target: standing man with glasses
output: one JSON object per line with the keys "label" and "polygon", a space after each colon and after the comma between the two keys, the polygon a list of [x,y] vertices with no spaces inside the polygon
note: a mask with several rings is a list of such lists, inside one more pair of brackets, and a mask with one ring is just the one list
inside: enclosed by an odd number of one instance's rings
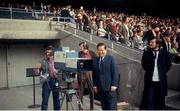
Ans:
{"label": "standing man with glasses", "polygon": [[94,89],[95,93],[97,93],[101,103],[102,110],[117,110],[117,90],[116,92],[118,85],[119,77],[119,73],[117,65],[114,58],[112,56],[108,55],[107,56],[107,52],[106,45],[103,43],[99,43],[97,46],[98,57],[94,59],[93,64],[93,77]]}
{"label": "standing man with glasses", "polygon": [[53,100],[54,110],[60,110],[60,106],[59,91],[57,88],[59,87],[59,83],[57,79],[57,71],[54,66],[54,48],[52,46],[48,46],[45,50],[45,57],[40,63],[36,64],[36,70],[35,70],[37,74],[42,73],[42,75],[48,74],[49,76],[47,77],[47,81],[43,82],[42,85],[42,99],[41,110],[48,110],[48,102],[51,91],[52,91],[53,96]]}

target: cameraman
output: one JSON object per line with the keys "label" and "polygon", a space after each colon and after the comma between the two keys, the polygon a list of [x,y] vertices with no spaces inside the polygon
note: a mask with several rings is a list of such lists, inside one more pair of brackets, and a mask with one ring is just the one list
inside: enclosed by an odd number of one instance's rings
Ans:
{"label": "cameraman", "polygon": [[[94,99],[93,84],[92,77],[92,72],[90,71],[82,71],[78,73],[77,76],[78,84],[79,94],[82,104],[83,102],[83,94],[85,86],[85,83],[87,83],[88,89],[90,96],[90,107],[91,111],[94,107],[93,105]],[[96,56],[96,55],[93,51],[89,50],[89,46],[85,43],[87,42],[81,42],[80,44],[79,42],[79,46],[80,50],[79,53],[79,57],[82,58],[94,59]]]}
{"label": "cameraman", "polygon": [[45,75],[47,72],[49,76],[47,77],[47,81],[43,82],[42,85],[42,99],[41,110],[47,110],[48,108],[48,104],[49,96],[52,90],[53,96],[54,111],[55,110],[60,110],[60,103],[59,94],[59,90],[56,89],[59,87],[59,83],[57,79],[57,71],[54,67],[54,54],[53,56],[54,52],[53,49],[55,49],[51,46],[48,46],[45,50],[45,57],[40,63],[36,64],[36,73],[38,73],[38,74],[42,72],[42,75]]}

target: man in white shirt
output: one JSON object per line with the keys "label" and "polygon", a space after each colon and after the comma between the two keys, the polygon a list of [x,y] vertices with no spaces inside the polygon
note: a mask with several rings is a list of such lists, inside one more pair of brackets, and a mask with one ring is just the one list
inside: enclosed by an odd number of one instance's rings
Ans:
{"label": "man in white shirt", "polygon": [[165,98],[167,95],[167,75],[166,75],[169,70],[171,66],[171,59],[169,54],[168,51],[161,49],[159,49],[159,47],[160,41],[155,38],[152,38],[150,41],[148,50],[144,51],[142,58],[142,66],[145,71],[144,82],[144,89],[143,93],[142,102],[140,109],[149,110],[161,110],[165,109]]}

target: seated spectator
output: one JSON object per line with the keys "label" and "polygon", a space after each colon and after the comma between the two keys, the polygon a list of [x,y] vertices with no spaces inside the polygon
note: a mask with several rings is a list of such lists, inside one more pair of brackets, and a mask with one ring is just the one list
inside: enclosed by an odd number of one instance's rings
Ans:
{"label": "seated spectator", "polygon": [[138,31],[133,31],[134,36],[133,36],[132,40],[133,38],[132,42],[132,46],[133,44],[135,49],[136,48],[143,50],[144,49],[143,46],[142,35],[142,31],[140,30],[136,30]]}
{"label": "seated spectator", "polygon": [[97,33],[97,24],[95,20],[96,19],[92,19],[89,24],[89,29],[90,27],[89,31],[92,33],[90,34],[93,34]]}
{"label": "seated spectator", "polygon": [[172,62],[176,63],[180,63],[180,52],[177,51],[178,45],[179,44],[176,43],[172,44],[172,47],[169,51],[170,55],[171,53],[172,58]]}
{"label": "seated spectator", "polygon": [[166,31],[165,33],[164,31],[162,43],[162,48],[165,50],[169,51],[171,48],[172,43],[171,42],[171,34],[170,33]]}
{"label": "seated spectator", "polygon": [[178,44],[178,49],[177,49],[180,53],[180,30],[179,28],[176,32],[177,34],[176,41]]}

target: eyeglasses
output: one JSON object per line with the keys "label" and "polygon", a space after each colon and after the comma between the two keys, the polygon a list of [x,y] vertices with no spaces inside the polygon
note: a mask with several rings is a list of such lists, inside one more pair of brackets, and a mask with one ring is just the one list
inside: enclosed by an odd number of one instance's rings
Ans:
{"label": "eyeglasses", "polygon": [[47,51],[46,52],[46,53],[50,53],[53,52],[49,50]]}

